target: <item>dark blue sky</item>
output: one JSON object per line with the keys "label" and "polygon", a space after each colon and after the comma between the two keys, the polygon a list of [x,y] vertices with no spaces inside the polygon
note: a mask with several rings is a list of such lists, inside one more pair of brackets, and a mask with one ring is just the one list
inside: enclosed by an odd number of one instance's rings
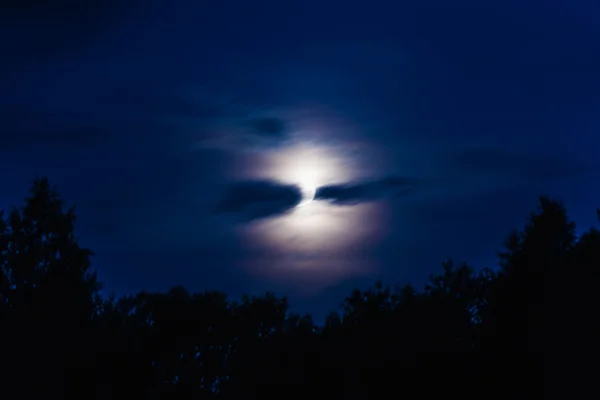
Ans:
{"label": "dark blue sky", "polygon": [[321,313],[336,306],[349,289],[379,280],[420,283],[448,257],[480,267],[495,262],[494,253],[510,229],[520,227],[542,193],[563,199],[575,220],[583,227],[593,222],[600,195],[597,185],[600,174],[600,6],[594,1],[351,1],[125,1],[26,1],[0,10],[0,177],[3,183],[1,206],[19,203],[34,175],[47,175],[67,200],[78,205],[80,240],[96,252],[95,264],[107,289],[123,293],[144,289],[161,290],[180,283],[193,290],[220,289],[235,295],[271,290],[288,295],[296,308]]}

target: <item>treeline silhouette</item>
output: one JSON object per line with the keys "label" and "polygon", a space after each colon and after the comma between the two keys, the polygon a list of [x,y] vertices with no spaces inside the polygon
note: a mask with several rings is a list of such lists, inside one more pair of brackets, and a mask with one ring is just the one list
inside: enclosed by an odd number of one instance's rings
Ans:
{"label": "treeline silhouette", "polygon": [[544,398],[544,382],[558,370],[565,381],[565,371],[588,356],[588,345],[598,339],[595,321],[600,260],[600,231],[592,229],[578,236],[561,203],[544,197],[521,230],[509,234],[497,268],[475,271],[469,266],[448,261],[421,291],[409,285],[393,288],[378,283],[365,291],[355,290],[342,302],[339,312],[330,314],[322,326],[317,326],[309,316],[289,313],[287,300],[269,293],[236,301],[219,292],[190,293],[180,286],[163,293],[140,292],[137,296],[104,298],[90,262],[91,251],[80,247],[74,233],[75,209],[68,209],[46,179],[36,179],[24,205],[0,216],[0,397],[7,399],[241,399],[326,397],[332,399],[425,398],[456,395],[465,398]]}

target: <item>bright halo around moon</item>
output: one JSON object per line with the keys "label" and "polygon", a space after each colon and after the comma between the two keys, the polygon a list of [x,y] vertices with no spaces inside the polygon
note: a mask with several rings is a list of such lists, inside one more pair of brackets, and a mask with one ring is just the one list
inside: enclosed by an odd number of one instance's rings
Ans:
{"label": "bright halo around moon", "polygon": [[300,184],[301,191],[303,197],[300,203],[298,203],[296,207],[300,207],[305,206],[309,204],[313,201],[315,193],[316,193],[316,186],[315,186],[311,184]]}
{"label": "bright halo around moon", "polygon": [[295,183],[300,189],[302,196],[302,200],[296,207],[301,207],[309,204],[313,201],[318,185],[316,182],[318,182],[318,178],[313,175],[309,170],[305,174],[299,173]]}
{"label": "bright halo around moon", "polygon": [[245,266],[250,273],[287,283],[302,290],[316,290],[350,276],[366,273],[374,266],[365,261],[361,251],[373,241],[378,239],[381,232],[381,207],[366,203],[345,207],[336,206],[326,201],[313,200],[317,189],[325,185],[342,184],[361,178],[359,165],[341,149],[309,142],[270,152],[252,166],[253,178],[273,180],[280,183],[297,185],[302,193],[302,199],[297,206],[288,212],[271,218],[259,219],[239,228],[247,251],[253,254],[252,261]]}
{"label": "bright halo around moon", "polygon": [[[256,239],[263,238],[263,244],[273,245],[278,249],[282,249],[293,243],[292,248],[288,248],[288,252],[300,251],[305,252],[311,252],[318,249],[332,238],[340,238],[348,235],[349,228],[347,224],[351,219],[348,214],[355,215],[355,211],[347,210],[338,210],[326,202],[314,200],[317,189],[325,185],[344,183],[352,179],[353,165],[344,158],[342,152],[336,152],[325,146],[317,146],[312,143],[308,142],[274,152],[268,155],[268,159],[257,174],[262,177],[286,184],[296,185],[300,190],[302,199],[291,212],[285,214],[269,220],[259,221],[253,224],[254,232],[252,236]],[[327,248],[332,249],[330,242]],[[288,235],[292,235],[284,240]]]}
{"label": "bright halo around moon", "polygon": [[296,207],[302,207],[308,205],[313,201],[317,188],[324,185],[344,182],[350,179],[349,172],[351,168],[344,161],[341,157],[325,147],[319,147],[309,144],[292,147],[270,155],[267,170],[263,175],[278,181],[298,185],[302,194],[302,200]]}

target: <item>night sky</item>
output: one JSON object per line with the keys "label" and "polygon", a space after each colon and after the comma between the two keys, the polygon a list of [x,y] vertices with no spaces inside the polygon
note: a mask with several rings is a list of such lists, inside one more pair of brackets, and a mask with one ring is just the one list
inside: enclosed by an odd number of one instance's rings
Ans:
{"label": "night sky", "polygon": [[300,1],[262,0],[194,1],[189,0],[119,1],[4,1],[0,13],[0,207],[21,203],[34,176],[46,175],[70,204],[77,204],[80,242],[95,251],[94,264],[107,290],[122,294],[183,284],[190,290],[221,289],[235,297],[272,290],[290,298],[293,308],[320,316],[337,306],[352,287],[364,287],[377,280],[420,284],[448,258],[471,263],[476,267],[494,266],[496,251],[511,229],[520,227],[543,193],[562,199],[582,229],[592,224],[600,201],[600,3],[594,0],[538,0]]}

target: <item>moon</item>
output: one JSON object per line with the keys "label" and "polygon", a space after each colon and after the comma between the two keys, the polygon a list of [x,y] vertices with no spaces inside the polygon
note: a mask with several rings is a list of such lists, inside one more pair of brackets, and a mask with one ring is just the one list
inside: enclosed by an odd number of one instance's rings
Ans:
{"label": "moon", "polygon": [[350,170],[349,166],[345,164],[345,160],[338,154],[324,147],[315,146],[314,144],[307,144],[295,146],[272,155],[269,164],[269,175],[275,180],[297,185],[301,190],[303,197],[302,203],[309,203],[314,197],[315,192],[318,187],[329,184],[344,182],[348,180]]}
{"label": "moon", "polygon": [[299,187],[302,194],[302,199],[296,207],[302,207],[307,205],[313,201],[316,192],[317,186],[311,179],[307,179],[297,183]]}

